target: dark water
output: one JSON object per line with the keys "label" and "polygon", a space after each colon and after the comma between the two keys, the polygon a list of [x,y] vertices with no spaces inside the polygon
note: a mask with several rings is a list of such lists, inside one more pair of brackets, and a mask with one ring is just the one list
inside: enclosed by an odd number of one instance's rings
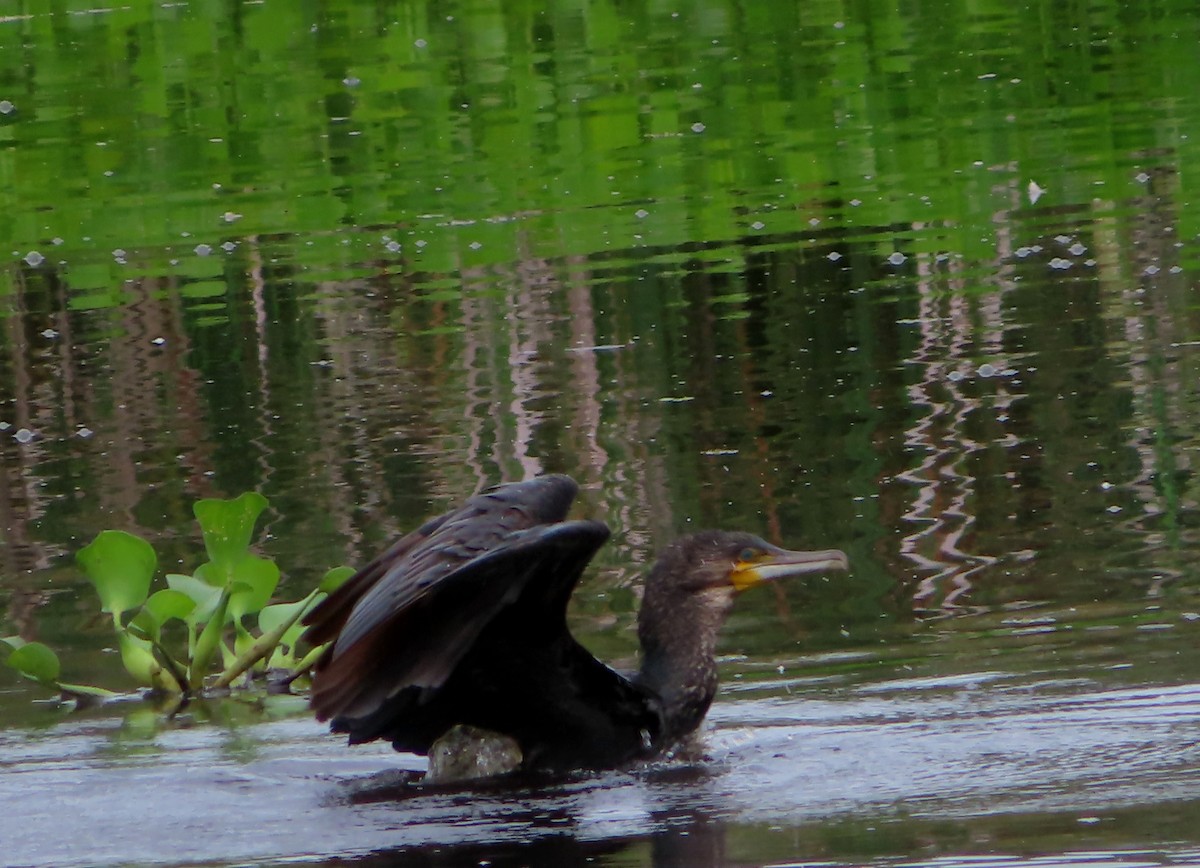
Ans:
{"label": "dark water", "polygon": [[[1194,836],[1200,820],[1200,746],[1195,737],[1200,701],[1197,685],[1151,685],[1121,664],[1095,665],[1093,677],[1081,677],[1079,662],[1044,666],[1033,675],[1002,668],[938,676],[918,645],[908,645],[903,663],[894,653],[801,657],[779,664],[785,673],[736,686],[714,711],[704,760],[549,783],[481,785],[465,789],[421,789],[408,784],[397,769],[421,767],[374,746],[348,752],[311,721],[274,708],[285,719],[269,722],[227,714],[219,727],[200,714],[166,730],[110,715],[68,718],[38,737],[10,730],[3,735],[4,773],[0,790],[22,813],[6,820],[6,864],[217,863],[278,859],[283,853],[321,864],[608,864],[707,865],[895,860],[921,864],[965,864],[987,854],[1008,862],[1059,852],[1064,862],[1195,864],[1200,857]],[[1148,658],[1180,651],[1156,639],[1138,643]],[[64,811],[83,839],[61,836]]]}
{"label": "dark water", "polygon": [[0,666],[0,864],[665,864],[1178,865],[1200,863],[1200,497],[1200,310],[1197,193],[1200,17],[1189,4],[692,4],[687,5],[327,2],[0,9],[0,423],[0,634],[43,640],[61,652],[66,680],[129,688],[72,555],[103,528],[134,530],[154,542],[163,570],[192,569],[200,558],[191,502],[256,488],[272,500],[260,548],[283,566],[282,597],[296,599],[331,565],[363,562],[391,537],[488,483],[558,470],[582,482],[581,511],[616,531],[574,600],[575,630],[605,660],[631,661],[640,577],[662,541],[691,527],[744,527],[790,547],[843,547],[853,572],[745,596],[729,625],[706,760],[542,785],[427,791],[404,786],[397,773],[421,762],[370,746],[349,751],[305,715],[302,699],[213,703],[172,719],[138,703],[72,714]]}

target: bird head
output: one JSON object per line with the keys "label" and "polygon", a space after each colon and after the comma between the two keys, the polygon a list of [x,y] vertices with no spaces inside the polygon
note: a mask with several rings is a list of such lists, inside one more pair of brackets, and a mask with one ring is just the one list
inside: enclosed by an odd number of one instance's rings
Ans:
{"label": "bird head", "polygon": [[780,548],[750,533],[740,532],[708,531],[684,537],[673,544],[674,553],[664,553],[664,560],[671,562],[669,583],[684,591],[723,590],[735,595],[764,583],[788,577],[822,571],[848,569],[848,558],[841,550],[796,551]]}
{"label": "bird head", "polygon": [[718,633],[737,596],[753,587],[782,578],[827,570],[848,570],[848,559],[841,550],[791,551],[773,545],[752,534],[741,532],[708,531],[679,538],[663,551],[647,580],[637,628],[643,654],[638,679],[662,698],[665,740],[680,738],[695,729],[704,716],[717,690],[717,669],[714,656]]}
{"label": "bird head", "polygon": [[742,532],[706,531],[678,538],[662,552],[646,583],[639,631],[645,643],[657,644],[655,634],[672,632],[671,622],[691,623],[701,635],[713,637],[738,595],[753,587],[783,578],[828,570],[848,570],[848,559],[841,550],[793,551],[778,547],[753,534]]}

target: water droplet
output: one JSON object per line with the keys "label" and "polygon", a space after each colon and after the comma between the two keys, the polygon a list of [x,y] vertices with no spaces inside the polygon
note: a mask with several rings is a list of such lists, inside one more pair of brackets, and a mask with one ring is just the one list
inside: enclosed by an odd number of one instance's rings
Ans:
{"label": "water droplet", "polygon": [[905,262],[907,257],[901,252],[895,250],[886,260],[891,264],[895,266],[901,265]]}
{"label": "water droplet", "polygon": [[222,220],[226,223],[233,223],[243,218],[243,215],[232,211],[227,211],[222,216]]}
{"label": "water droplet", "polygon": [[26,444],[32,441],[36,436],[33,431],[27,428],[21,428],[16,432],[14,436],[17,441],[22,444]]}
{"label": "water droplet", "polygon": [[696,122],[691,125],[691,130],[696,133],[702,133],[706,128],[704,124],[700,122]]}
{"label": "water droplet", "polygon": [[37,267],[45,261],[45,257],[38,251],[29,251],[24,258],[24,260],[30,267]]}
{"label": "water droplet", "polygon": [[206,256],[210,255],[212,251],[212,247],[204,243],[200,243],[194,248],[194,252],[199,256]]}
{"label": "water droplet", "polygon": [[1150,176],[1145,172],[1140,172],[1135,176],[1135,180],[1142,184],[1146,183],[1150,180]]}
{"label": "water droplet", "polygon": [[842,254],[836,251],[832,251],[827,255],[827,259],[832,262],[838,261],[842,258]]}
{"label": "water droplet", "polygon": [[765,224],[760,221],[756,221],[751,224],[751,228],[755,230],[761,230],[765,228]]}
{"label": "water droplet", "polygon": [[997,369],[991,363],[985,363],[980,365],[977,372],[980,377],[988,378],[993,376],[997,373]]}
{"label": "water droplet", "polygon": [[643,209],[638,209],[633,215],[639,219],[643,219],[648,216],[649,216],[649,212]]}
{"label": "water droplet", "polygon": [[52,328],[47,328],[40,333],[45,338],[50,339],[54,339],[58,337],[59,333]]}
{"label": "water droplet", "polygon": [[12,113],[15,109],[15,105],[10,100],[4,99],[0,101],[0,113],[7,115]]}

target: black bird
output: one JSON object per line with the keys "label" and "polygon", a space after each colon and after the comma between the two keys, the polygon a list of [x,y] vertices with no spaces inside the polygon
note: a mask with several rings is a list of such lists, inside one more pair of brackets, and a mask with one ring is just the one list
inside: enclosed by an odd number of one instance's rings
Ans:
{"label": "black bird", "polygon": [[566,604],[587,563],[610,534],[602,522],[565,519],[578,487],[568,476],[550,475],[486,490],[399,540],[305,616],[307,641],[315,645],[331,643],[314,668],[311,704],[319,720],[332,720],[332,730],[349,734],[350,744],[388,738],[397,750],[426,754],[440,737],[456,725],[475,727],[512,737],[520,748],[523,770],[563,772],[576,769],[613,767],[665,753],[699,726],[717,690],[716,636],[738,593],[765,581],[809,572],[849,568],[845,553],[836,550],[805,552],[783,550],[751,534],[713,531],[685,536],[666,547],[647,578],[637,627],[642,652],[639,672],[627,677],[597,660],[570,635],[565,619]]}

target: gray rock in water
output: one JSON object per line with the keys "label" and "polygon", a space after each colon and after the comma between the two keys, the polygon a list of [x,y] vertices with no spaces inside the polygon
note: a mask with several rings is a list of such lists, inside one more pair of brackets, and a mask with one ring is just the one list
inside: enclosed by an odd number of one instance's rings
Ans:
{"label": "gray rock in water", "polygon": [[522,760],[522,753],[516,741],[510,737],[471,726],[459,725],[450,729],[432,745],[428,755],[429,767],[425,780],[432,783],[445,783],[486,778],[508,773],[518,768]]}

